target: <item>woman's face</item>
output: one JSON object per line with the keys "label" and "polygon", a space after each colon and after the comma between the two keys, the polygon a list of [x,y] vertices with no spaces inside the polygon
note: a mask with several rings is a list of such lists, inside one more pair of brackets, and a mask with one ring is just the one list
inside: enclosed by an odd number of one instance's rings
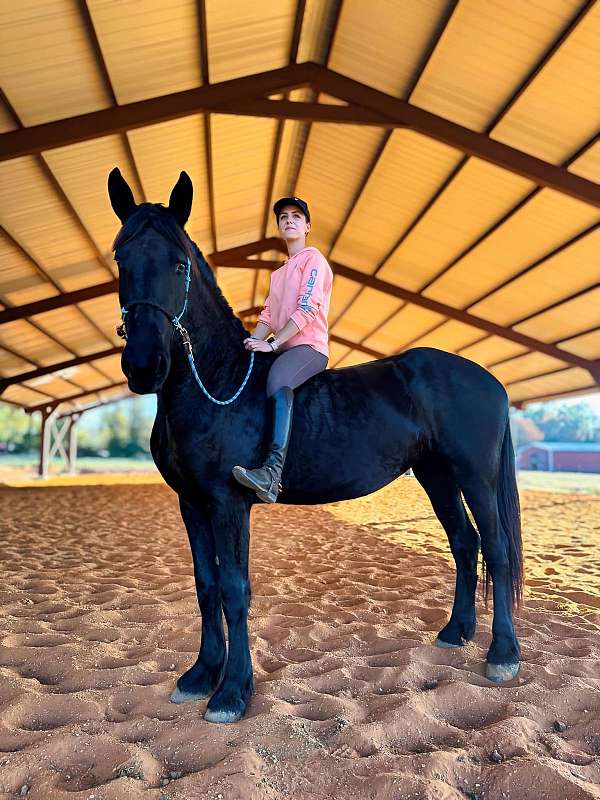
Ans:
{"label": "woman's face", "polygon": [[280,211],[278,219],[278,225],[281,236],[288,242],[296,241],[299,239],[305,239],[310,229],[310,222],[307,222],[304,214],[297,206],[291,205],[286,205]]}

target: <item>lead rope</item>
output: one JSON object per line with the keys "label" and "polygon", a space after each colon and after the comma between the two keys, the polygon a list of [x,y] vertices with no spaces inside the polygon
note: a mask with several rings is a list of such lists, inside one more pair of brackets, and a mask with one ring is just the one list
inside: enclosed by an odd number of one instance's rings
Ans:
{"label": "lead rope", "polygon": [[[201,390],[210,401],[218,405],[228,405],[237,399],[243,390],[248,381],[253,368],[255,353],[251,352],[249,368],[241,385],[233,396],[227,400],[219,400],[213,397],[207,390],[198,374],[195,364],[192,345],[189,334],[185,327],[181,325],[180,321],[186,310],[188,301],[189,288],[191,280],[191,260],[189,255],[187,259],[185,299],[181,312],[170,320],[174,327],[181,335],[183,344],[186,351],[191,370],[194,378]],[[122,338],[127,338],[125,324],[125,317],[128,310],[124,305],[121,309],[122,321],[121,325],[117,329],[117,334]],[[147,305],[152,305],[158,308],[165,313],[161,307],[154,304],[143,302]]]}

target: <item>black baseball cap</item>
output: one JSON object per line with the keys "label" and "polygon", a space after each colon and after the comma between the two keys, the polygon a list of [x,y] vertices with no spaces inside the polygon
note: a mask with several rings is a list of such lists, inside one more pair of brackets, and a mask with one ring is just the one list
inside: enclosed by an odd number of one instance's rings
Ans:
{"label": "black baseball cap", "polygon": [[297,197],[283,197],[274,203],[273,210],[277,220],[281,209],[286,205],[293,205],[299,208],[304,214],[308,222],[310,222],[310,212],[307,203],[303,200]]}

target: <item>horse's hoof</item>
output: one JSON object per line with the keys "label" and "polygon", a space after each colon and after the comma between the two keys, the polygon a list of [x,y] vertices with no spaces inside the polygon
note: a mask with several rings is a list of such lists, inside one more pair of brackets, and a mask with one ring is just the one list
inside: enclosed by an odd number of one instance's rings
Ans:
{"label": "horse's hoof", "polygon": [[435,646],[440,648],[451,649],[463,647],[464,643],[462,642],[458,644],[454,643],[450,643],[443,640],[438,637],[435,641]]}
{"label": "horse's hoof", "polygon": [[204,719],[209,722],[225,724],[237,722],[242,716],[242,712],[211,710],[207,709],[204,715]]}
{"label": "horse's hoof", "polygon": [[511,663],[497,664],[489,663],[486,664],[486,677],[491,681],[497,683],[505,682],[514,679],[518,673],[520,665],[519,662]]}
{"label": "horse's hoof", "polygon": [[203,693],[184,692],[177,685],[170,696],[170,703],[179,704],[205,699],[208,695]]}

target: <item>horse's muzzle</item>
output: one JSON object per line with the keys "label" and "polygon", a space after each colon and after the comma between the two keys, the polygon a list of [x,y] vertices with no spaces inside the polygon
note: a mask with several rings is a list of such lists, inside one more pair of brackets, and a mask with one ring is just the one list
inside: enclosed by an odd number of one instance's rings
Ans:
{"label": "horse's muzzle", "polygon": [[162,386],[169,372],[169,359],[165,354],[161,353],[156,354],[151,363],[137,363],[128,350],[128,345],[123,352],[121,362],[122,369],[128,381],[129,390],[137,394],[147,394],[157,392]]}

